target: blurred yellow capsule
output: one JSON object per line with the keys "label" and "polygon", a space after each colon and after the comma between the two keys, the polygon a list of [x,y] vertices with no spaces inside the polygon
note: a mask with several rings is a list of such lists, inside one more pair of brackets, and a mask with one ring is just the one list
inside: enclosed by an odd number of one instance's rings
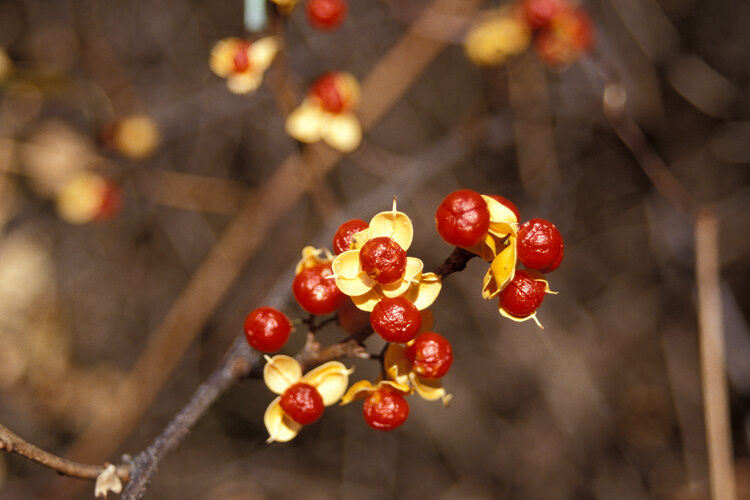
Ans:
{"label": "blurred yellow capsule", "polygon": [[529,46],[531,39],[531,34],[527,24],[519,18],[512,15],[497,15],[489,18],[479,24],[469,31],[465,40],[464,47],[468,58],[477,65],[501,65],[508,56],[520,53]]}
{"label": "blurred yellow capsule", "polygon": [[139,114],[135,114],[126,117],[119,120],[115,127],[113,140],[113,144],[117,152],[130,159],[137,160],[145,158],[151,154],[156,149],[160,142],[160,132],[158,126],[152,118],[146,115]]}

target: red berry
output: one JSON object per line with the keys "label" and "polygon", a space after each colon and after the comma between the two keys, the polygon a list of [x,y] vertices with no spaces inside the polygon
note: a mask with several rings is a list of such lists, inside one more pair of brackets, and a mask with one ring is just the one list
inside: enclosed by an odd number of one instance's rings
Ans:
{"label": "red berry", "polygon": [[269,353],[273,353],[278,351],[284,346],[288,339],[291,331],[291,324],[287,317],[281,312],[276,309],[269,307],[260,307],[248,314],[244,323],[244,330],[246,338],[251,347],[259,351]]}
{"label": "red berry", "polygon": [[406,253],[400,245],[393,239],[386,237],[376,237],[367,241],[360,250],[359,255],[360,265],[365,273],[379,283],[384,284],[390,284],[402,278],[406,268],[407,258]]}
{"label": "red berry", "polygon": [[310,94],[319,100],[321,106],[327,111],[331,113],[340,113],[345,110],[346,104],[345,99],[341,92],[339,78],[338,74],[334,72],[330,72],[323,75],[316,80],[311,87]]}
{"label": "red berry", "polygon": [[547,27],[556,16],[563,12],[572,8],[568,1],[564,0],[524,0],[522,7],[526,19],[532,30],[535,30]]}
{"label": "red berry", "polygon": [[354,334],[363,330],[370,322],[370,314],[356,307],[351,300],[344,300],[344,302],[337,312],[338,323],[344,331],[350,334]]}
{"label": "red berry", "polygon": [[406,356],[410,360],[413,370],[422,377],[428,379],[434,379],[439,378],[446,374],[450,367],[453,359],[452,348],[448,340],[436,333],[432,332],[426,332],[418,335],[413,343],[406,348]]}
{"label": "red berry", "polygon": [[446,242],[452,245],[464,247],[470,247],[478,243],[487,232],[489,227],[489,213],[486,203],[479,193],[467,189],[454,191],[444,199],[438,208],[436,214],[437,231]]}
{"label": "red berry", "polygon": [[234,71],[237,73],[243,73],[250,69],[250,61],[248,55],[248,50],[250,46],[250,42],[242,40],[244,41],[239,42],[237,46],[237,50],[233,58]]}
{"label": "red berry", "polygon": [[564,245],[562,237],[556,227],[551,222],[536,218],[528,221],[520,226],[517,235],[517,248],[518,258],[525,267],[539,270],[545,273],[551,272],[558,267],[562,260],[564,251]]}
{"label": "red berry", "polygon": [[295,298],[302,308],[311,313],[319,315],[329,314],[337,310],[343,303],[345,296],[336,285],[335,280],[327,278],[333,274],[331,264],[321,263],[303,270],[295,276],[292,287]]}
{"label": "red berry", "polygon": [[502,196],[493,194],[489,196],[503,205],[509,209],[515,214],[517,221],[520,221],[520,213],[517,207],[513,202],[506,198]]}
{"label": "red berry", "polygon": [[280,402],[281,407],[288,416],[298,423],[304,425],[310,424],[319,419],[324,410],[324,404],[321,396],[316,388],[311,385],[301,382],[288,387],[281,397]]}
{"label": "red berry", "polygon": [[122,199],[120,187],[112,181],[106,180],[101,203],[96,215],[96,219],[101,220],[109,219],[115,216],[120,210],[122,206]]}
{"label": "red berry", "polygon": [[589,50],[593,44],[593,29],[591,21],[588,15],[585,11],[579,9],[564,12],[555,17],[547,28],[540,31],[535,41],[535,48],[540,57],[549,64],[556,66],[567,64],[575,60],[584,52]]}
{"label": "red berry", "polygon": [[373,309],[370,315],[370,322],[375,332],[388,342],[405,343],[413,339],[418,333],[422,323],[421,315],[418,309],[409,301],[403,297],[389,298],[386,297],[380,300]]}
{"label": "red berry", "polygon": [[535,281],[524,270],[518,270],[513,279],[501,293],[499,301],[499,305],[508,313],[513,316],[520,318],[524,318],[534,313],[536,309],[540,306],[544,298],[546,291],[546,284],[541,281]]}
{"label": "red berry", "polygon": [[358,219],[352,219],[342,224],[335,233],[333,240],[333,250],[336,255],[352,249],[351,247],[352,239],[354,234],[368,228],[369,226],[365,221]]}
{"label": "red berry", "polygon": [[363,408],[363,415],[368,425],[377,430],[387,431],[395,429],[405,422],[409,413],[409,407],[405,398],[398,392],[388,389],[383,388],[378,390],[366,399]]}
{"label": "red berry", "polygon": [[306,9],[306,14],[311,25],[316,28],[322,30],[331,30],[336,28],[344,22],[347,12],[347,4],[346,0],[307,0]]}

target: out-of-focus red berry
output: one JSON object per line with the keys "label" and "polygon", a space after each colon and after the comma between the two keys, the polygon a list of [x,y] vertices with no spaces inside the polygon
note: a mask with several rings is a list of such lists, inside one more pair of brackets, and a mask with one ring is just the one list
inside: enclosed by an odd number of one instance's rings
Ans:
{"label": "out-of-focus red berry", "polygon": [[373,309],[370,316],[370,322],[375,332],[388,342],[405,343],[413,339],[418,333],[422,323],[421,315],[418,309],[409,301],[403,297],[389,298],[386,297],[380,300]]}
{"label": "out-of-focus red berry", "polygon": [[318,99],[323,109],[331,113],[340,113],[345,110],[346,104],[345,98],[342,94],[338,74],[334,72],[330,72],[323,75],[316,80],[311,87],[310,93],[314,98]]}
{"label": "out-of-focus red berry", "polygon": [[445,375],[451,366],[453,358],[452,348],[447,339],[436,333],[432,332],[420,333],[411,345],[407,346],[406,351],[406,356],[410,360],[413,370],[422,377],[428,379],[434,379],[439,378]]}
{"label": "out-of-focus red berry", "polygon": [[278,351],[284,346],[288,339],[291,331],[291,323],[283,313],[271,307],[261,307],[254,310],[248,314],[244,322],[244,332],[247,340],[251,347],[259,351],[269,353],[273,353]]}
{"label": "out-of-focus red berry", "polygon": [[120,187],[114,181],[106,180],[103,190],[101,204],[95,218],[98,220],[105,220],[110,219],[120,212],[122,205],[122,197]]}
{"label": "out-of-focus red berry", "polygon": [[324,410],[324,404],[321,396],[316,388],[311,385],[301,382],[288,387],[281,397],[280,402],[280,406],[288,416],[298,423],[304,425],[310,424],[319,419]]}
{"label": "out-of-focus red berry", "polygon": [[390,284],[402,278],[406,268],[407,258],[406,253],[400,245],[393,239],[386,237],[377,237],[369,240],[360,248],[359,257],[360,265],[365,273],[379,283],[384,284]]}
{"label": "out-of-focus red berry", "polygon": [[548,27],[554,18],[565,11],[573,9],[568,0],[524,0],[522,4],[523,13],[528,23],[532,30],[542,29]]}
{"label": "out-of-focus red berry", "polygon": [[501,293],[499,301],[499,305],[508,313],[513,316],[520,318],[524,318],[533,314],[543,301],[546,291],[546,284],[541,281],[536,281],[531,278],[527,272],[520,270],[515,273],[514,278]]}
{"label": "out-of-focus red berry", "polygon": [[233,58],[233,64],[235,73],[243,73],[249,70],[251,65],[249,59],[248,50],[250,46],[250,42],[244,40],[237,44],[237,48]]}
{"label": "out-of-focus red berry", "polygon": [[487,232],[489,225],[489,213],[486,203],[482,198],[480,194],[471,190],[466,189],[456,191],[448,195],[439,206],[436,212],[436,219],[437,231],[446,242],[452,245],[464,247],[470,247],[478,243]]}
{"label": "out-of-focus red berry", "polygon": [[334,253],[338,255],[343,252],[351,249],[352,238],[354,234],[368,228],[369,226],[367,222],[359,219],[353,219],[344,223],[339,227],[334,236],[332,245]]}
{"label": "out-of-focus red berry", "polygon": [[363,330],[370,322],[370,313],[362,310],[356,307],[351,300],[344,300],[344,302],[338,311],[337,316],[339,324],[343,330],[350,334],[354,334]]}
{"label": "out-of-focus red berry", "polygon": [[528,221],[520,226],[517,235],[517,252],[518,258],[524,266],[546,273],[550,272],[557,268],[562,261],[564,250],[564,243],[561,235],[552,222],[536,218]]}
{"label": "out-of-focus red berry", "polygon": [[368,425],[377,430],[387,431],[395,429],[405,422],[409,413],[409,406],[405,398],[398,392],[387,389],[379,389],[366,399],[363,408],[363,415]]}
{"label": "out-of-focus red berry", "polygon": [[347,11],[347,4],[346,0],[307,0],[306,7],[307,18],[312,26],[321,30],[331,30],[336,28],[342,24],[346,17]]}
{"label": "out-of-focus red berry", "polygon": [[335,280],[327,278],[333,274],[331,263],[321,263],[303,270],[295,276],[292,287],[295,298],[302,308],[311,313],[318,315],[329,314],[337,310],[342,304],[346,297],[335,284]]}
{"label": "out-of-focus red berry", "polygon": [[489,196],[503,205],[512,211],[515,215],[518,222],[520,222],[520,213],[517,207],[513,202],[506,198],[499,195],[493,194]]}
{"label": "out-of-focus red berry", "polygon": [[587,13],[579,8],[561,13],[554,18],[549,26],[541,30],[535,40],[535,48],[540,57],[549,64],[555,66],[560,66],[568,64],[576,60],[593,46],[594,36],[592,23]]}

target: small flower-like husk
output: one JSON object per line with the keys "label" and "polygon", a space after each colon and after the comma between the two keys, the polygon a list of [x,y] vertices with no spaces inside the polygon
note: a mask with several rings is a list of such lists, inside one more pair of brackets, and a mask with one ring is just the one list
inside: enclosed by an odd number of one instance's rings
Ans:
{"label": "small flower-like husk", "polygon": [[299,274],[302,270],[322,264],[326,264],[332,262],[333,256],[329,250],[325,248],[316,248],[312,246],[305,246],[302,250],[302,258],[298,262],[295,269],[295,275]]}
{"label": "small flower-like husk", "polygon": [[269,404],[264,415],[264,422],[269,434],[268,442],[276,441],[285,442],[294,438],[303,426],[287,416],[280,405],[281,395],[291,386],[299,382],[305,383],[315,387],[322,399],[325,406],[330,406],[339,401],[346,392],[348,385],[348,377],[354,371],[337,361],[330,361],[310,371],[303,376],[301,366],[294,358],[284,355],[277,355],[273,357],[265,357],[267,362],[263,371],[264,382],[271,391],[280,395]]}
{"label": "small flower-like husk", "polygon": [[[532,319],[540,329],[545,329],[537,317],[536,311],[530,315],[523,317],[519,317],[512,315],[503,309],[499,301],[498,303],[498,309],[501,315],[515,322],[524,322]],[[545,294],[555,294],[559,293],[551,290],[548,282],[540,271],[531,269],[526,269],[525,272],[535,281],[540,281],[545,283]]]}
{"label": "small flower-like husk", "polygon": [[246,42],[239,38],[228,38],[221,40],[215,44],[210,55],[209,64],[213,72],[218,76],[227,78],[227,86],[232,93],[243,94],[253,91],[261,84],[264,72],[270,65],[279,49],[279,43],[277,37],[265,37],[251,43],[247,48],[247,55],[249,63],[248,71],[236,72],[234,68],[234,58],[237,51]]}
{"label": "small flower-like husk", "polygon": [[384,366],[387,378],[400,385],[410,385],[417,394],[424,399],[432,401],[440,399],[446,407],[452,398],[444,388],[440,379],[426,379],[421,377],[412,369],[411,364],[406,355],[406,346],[399,344],[390,344],[386,350],[384,358]]}
{"label": "small flower-like husk", "polygon": [[64,220],[72,224],[84,224],[94,220],[101,206],[106,188],[106,181],[99,175],[89,172],[85,172],[76,176],[62,186],[56,196],[56,205],[58,213]]}
{"label": "small flower-like husk", "polygon": [[288,134],[298,141],[309,144],[322,140],[342,152],[350,152],[356,149],[362,141],[362,130],[358,118],[351,112],[331,113],[322,108],[318,102],[310,98],[306,98],[301,105],[291,112],[286,121],[285,128]]}
{"label": "small flower-like husk", "polygon": [[482,297],[485,299],[490,299],[496,297],[510,282],[514,278],[517,259],[517,249],[515,236],[510,236],[507,244],[497,255],[492,261],[490,266],[483,280]]}
{"label": "small flower-like husk", "polygon": [[410,387],[406,384],[402,384],[389,380],[380,380],[373,384],[366,380],[361,380],[352,385],[342,398],[340,404],[345,405],[357,400],[365,399],[375,392],[386,387],[391,389],[404,395],[408,395],[412,392]]}
{"label": "small flower-like husk", "polygon": [[478,255],[485,261],[492,261],[505,247],[510,236],[515,237],[518,226],[518,221],[516,215],[506,206],[494,199],[486,195],[482,195],[483,200],[486,202],[489,213],[490,222],[488,232],[479,243],[466,249]]}
{"label": "small flower-like husk", "polygon": [[475,64],[484,66],[501,65],[508,56],[518,54],[527,48],[531,41],[531,33],[527,24],[519,16],[507,11],[494,12],[469,31],[464,42],[464,47],[468,58]]}

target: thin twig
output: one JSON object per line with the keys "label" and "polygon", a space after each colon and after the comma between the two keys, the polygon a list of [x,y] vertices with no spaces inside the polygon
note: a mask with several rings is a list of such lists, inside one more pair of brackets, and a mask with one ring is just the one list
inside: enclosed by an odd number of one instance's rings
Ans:
{"label": "thin twig", "polygon": [[456,247],[449,257],[439,266],[433,271],[442,279],[453,273],[462,271],[466,266],[469,260],[477,256],[477,255],[462,248]]}
{"label": "thin twig", "polygon": [[[25,440],[4,426],[0,424],[0,449],[22,456],[32,461],[52,469],[63,475],[85,479],[96,479],[104,470],[107,465],[91,465],[74,462],[60,457],[41,449]],[[126,482],[130,476],[130,466],[126,464],[116,467],[118,477]]]}

